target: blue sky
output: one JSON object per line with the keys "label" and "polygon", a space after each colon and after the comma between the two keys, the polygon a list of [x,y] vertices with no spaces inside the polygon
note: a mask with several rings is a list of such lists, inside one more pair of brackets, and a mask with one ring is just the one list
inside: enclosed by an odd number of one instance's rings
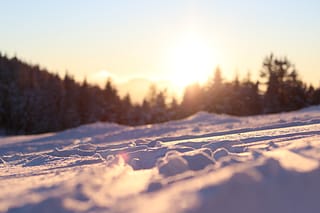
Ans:
{"label": "blue sky", "polygon": [[83,1],[69,0],[41,1],[31,0],[12,0],[0,2],[0,51],[9,55],[15,55],[33,63],[38,63],[52,71],[63,75],[66,70],[80,80],[85,77],[90,78],[103,70],[123,81],[133,78],[140,77],[149,79],[170,80],[171,71],[168,65],[166,56],[170,54],[170,49],[189,32],[197,34],[195,39],[207,44],[214,54],[212,61],[221,67],[226,77],[230,79],[237,72],[244,76],[249,69],[256,78],[264,57],[272,52],[280,56],[287,56],[294,63],[305,81],[318,85],[320,80],[320,62],[319,58],[320,42],[320,2],[315,0],[298,1],[280,0],[260,1],[256,0],[212,1],[199,0],[195,1],[170,0],[154,1],[143,0],[139,1],[121,0],[117,1],[99,0]]}

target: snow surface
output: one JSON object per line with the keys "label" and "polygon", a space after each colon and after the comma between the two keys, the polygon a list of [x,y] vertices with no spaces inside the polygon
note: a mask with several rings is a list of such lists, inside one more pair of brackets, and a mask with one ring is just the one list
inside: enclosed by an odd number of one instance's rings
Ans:
{"label": "snow surface", "polygon": [[106,123],[98,123],[79,127],[62,132],[31,136],[0,137],[0,212],[67,212],[208,212],[236,212],[240,213],[263,212],[320,212],[320,105],[295,112],[242,118],[223,115],[217,115],[201,112],[183,120],[137,127],[130,127]]}

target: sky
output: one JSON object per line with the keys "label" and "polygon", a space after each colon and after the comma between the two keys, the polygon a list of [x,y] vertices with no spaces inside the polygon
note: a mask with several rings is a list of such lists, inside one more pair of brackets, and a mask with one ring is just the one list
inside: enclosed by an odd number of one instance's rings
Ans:
{"label": "sky", "polygon": [[258,78],[263,59],[272,52],[279,57],[287,56],[294,64],[303,80],[318,86],[320,82],[320,53],[320,1],[314,0],[271,0],[267,1],[249,0],[228,0],[222,1],[210,0],[164,0],[160,1],[140,0],[121,0],[117,1],[101,0],[62,0],[48,1],[26,0],[11,0],[0,2],[0,51],[10,56],[15,56],[33,64],[38,64],[52,72],[58,73],[62,76],[67,72],[79,80],[86,78],[91,82],[100,83],[110,76],[120,84],[125,84],[132,79],[145,79],[155,81],[166,81],[176,85],[181,88],[192,81],[202,82],[210,76],[217,65],[221,68],[225,79],[232,79],[236,73],[244,77],[249,70],[252,74],[252,78]]}

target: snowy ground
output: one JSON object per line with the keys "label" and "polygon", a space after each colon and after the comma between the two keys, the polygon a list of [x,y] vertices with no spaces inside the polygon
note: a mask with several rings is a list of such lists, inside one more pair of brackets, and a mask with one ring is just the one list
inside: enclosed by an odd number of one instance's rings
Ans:
{"label": "snowy ground", "polygon": [[114,124],[100,123],[88,125],[58,133],[53,133],[34,136],[0,137],[0,212],[140,212],[236,212],[240,213],[257,212],[261,213],[266,212],[320,212],[320,106],[310,108],[296,112],[264,116],[257,116],[241,118],[221,115],[215,115],[202,112],[184,120],[133,128]]}

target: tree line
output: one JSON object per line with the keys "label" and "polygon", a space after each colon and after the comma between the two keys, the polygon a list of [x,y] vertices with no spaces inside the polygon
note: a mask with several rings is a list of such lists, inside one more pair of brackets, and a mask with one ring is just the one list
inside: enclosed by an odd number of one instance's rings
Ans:
{"label": "tree line", "polygon": [[183,118],[199,111],[204,111],[242,116],[281,112],[299,109],[307,106],[320,104],[320,88],[316,88],[301,81],[293,65],[285,58],[276,58],[272,54],[264,59],[261,74],[261,82],[251,80],[249,76],[241,81],[237,76],[233,81],[225,81],[219,68],[215,70],[213,77],[204,85],[194,84],[186,88],[182,99],[179,103],[174,97],[169,100],[165,90],[159,91],[154,85],[150,88],[148,96],[139,104],[133,104],[129,94],[121,98],[116,88],[110,79],[106,83],[104,88],[89,84],[86,80],[80,83],[74,80],[72,76],[67,74],[62,78],[43,69],[36,65],[32,65],[20,60],[15,57],[11,58],[0,54],[0,129],[4,130],[6,134],[31,134],[58,131],[97,121],[112,122],[128,125],[139,125],[157,123]]}
{"label": "tree line", "polygon": [[229,82],[223,80],[222,73],[218,67],[215,71],[214,77],[203,86],[196,84],[190,86],[186,88],[181,106],[185,116],[189,115],[201,110],[216,113],[223,113],[233,115],[242,116],[273,113],[284,112],[296,110],[309,106],[320,104],[320,88],[315,88],[311,85],[308,85],[301,80],[295,67],[286,57],[282,58],[278,58],[271,54],[264,59],[262,65],[262,69],[260,73],[261,80],[255,82],[250,79],[250,72],[245,79],[241,80],[236,76],[234,80]]}

